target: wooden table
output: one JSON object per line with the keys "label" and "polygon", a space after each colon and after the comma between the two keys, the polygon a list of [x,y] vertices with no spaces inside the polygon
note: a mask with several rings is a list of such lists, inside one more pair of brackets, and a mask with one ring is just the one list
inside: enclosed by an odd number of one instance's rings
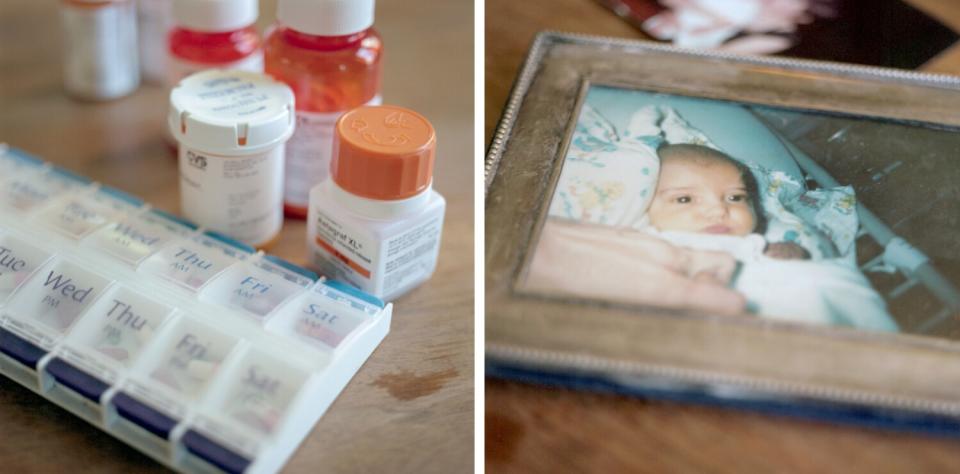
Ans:
{"label": "wooden table", "polygon": [[[439,134],[434,186],[448,201],[438,270],[428,283],[395,301],[391,332],[302,444],[285,468],[285,472],[465,472],[473,466],[474,345],[473,340],[473,246],[473,5],[468,1],[406,0],[402,2],[378,2],[376,25],[386,44],[383,100],[419,111],[431,120]],[[107,103],[84,103],[71,100],[62,92],[60,30],[57,1],[3,0],[0,11],[0,140],[104,183],[139,196],[161,208],[178,211],[177,165],[161,138],[167,99],[161,87],[145,84],[131,96]],[[7,379],[0,376],[0,472],[164,472],[164,467]],[[273,253],[299,263],[306,261],[304,222],[288,220]],[[262,1],[260,27],[273,22],[276,1]]]}
{"label": "wooden table", "polygon": [[[490,472],[847,472],[960,472],[960,445],[956,440],[843,426],[722,409],[643,400],[614,395],[547,388],[487,378],[485,390],[486,466]],[[536,32],[544,29],[644,40],[644,35],[591,0],[486,0],[485,105],[485,138],[489,143],[522,60]],[[960,32],[960,3],[931,0],[911,0],[912,4]],[[924,65],[923,71],[960,73],[960,46],[954,46]]]}

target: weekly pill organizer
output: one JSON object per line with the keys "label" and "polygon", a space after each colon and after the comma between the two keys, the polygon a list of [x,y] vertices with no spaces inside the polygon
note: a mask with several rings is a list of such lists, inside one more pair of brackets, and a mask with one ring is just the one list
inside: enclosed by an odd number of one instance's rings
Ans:
{"label": "weekly pill organizer", "polygon": [[173,469],[186,472],[277,472],[389,330],[392,306],[342,283],[320,279],[312,272],[146,205],[137,199],[0,144],[0,372]]}

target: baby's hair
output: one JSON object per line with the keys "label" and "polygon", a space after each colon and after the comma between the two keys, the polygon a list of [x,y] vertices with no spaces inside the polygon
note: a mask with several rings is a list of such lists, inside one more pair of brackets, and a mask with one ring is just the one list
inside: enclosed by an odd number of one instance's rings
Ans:
{"label": "baby's hair", "polygon": [[759,191],[756,178],[752,171],[743,163],[718,150],[706,146],[693,144],[664,144],[657,149],[657,153],[661,160],[676,157],[683,157],[701,160],[711,160],[727,162],[735,167],[739,172],[744,185],[749,202],[754,212],[756,223],[754,232],[762,234],[766,232],[767,220],[759,198]]}

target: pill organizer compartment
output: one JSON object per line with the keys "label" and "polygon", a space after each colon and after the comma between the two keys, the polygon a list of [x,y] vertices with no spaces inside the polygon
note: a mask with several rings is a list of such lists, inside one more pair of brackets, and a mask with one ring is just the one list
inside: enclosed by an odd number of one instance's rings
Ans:
{"label": "pill organizer compartment", "polygon": [[0,184],[0,208],[16,214],[25,214],[39,208],[53,199],[73,191],[79,190],[89,185],[89,180],[59,168],[43,168],[38,170],[31,170],[11,176],[4,182]]}
{"label": "pill organizer compartment", "polygon": [[358,291],[336,281],[325,281],[316,285],[309,292],[287,306],[280,317],[276,318],[276,322],[270,325],[270,330],[289,335],[323,350],[336,351],[365,325],[373,322],[376,316],[383,311],[383,302],[366,294],[356,295]]}
{"label": "pill organizer compartment", "polygon": [[3,310],[7,317],[4,323],[4,333],[0,339],[0,352],[6,357],[2,368],[7,375],[35,389],[39,389],[38,366],[40,359],[46,355],[84,310],[110,285],[111,281],[64,259],[55,257],[35,271],[12,295]]}
{"label": "pill organizer compartment", "polygon": [[8,234],[0,235],[0,309],[4,306],[8,297],[17,288],[38,268],[52,256],[51,252],[35,246],[18,237]]}
{"label": "pill organizer compartment", "polygon": [[83,241],[83,245],[93,247],[109,254],[130,265],[136,265],[159,250],[166,244],[177,238],[187,238],[196,231],[196,226],[191,223],[156,209],[151,209],[109,224],[94,232]]}
{"label": "pill organizer compartment", "polygon": [[189,399],[195,399],[210,381],[237,341],[235,338],[212,327],[190,318],[182,318],[166,341],[166,348],[157,358],[158,363],[150,371],[150,378]]}
{"label": "pill organizer compartment", "polygon": [[4,309],[11,317],[32,325],[39,325],[43,327],[43,331],[62,335],[71,325],[85,308],[91,305],[112,281],[79,265],[61,258],[55,258],[35,272],[32,277],[17,289]]}
{"label": "pill organizer compartment", "polygon": [[92,231],[114,220],[134,211],[143,204],[140,200],[112,188],[104,187],[71,194],[46,207],[34,218],[42,225],[46,226],[68,237],[76,239],[83,237]]}
{"label": "pill organizer compartment", "polygon": [[201,300],[226,306],[243,312],[258,321],[262,321],[284,303],[312,286],[318,278],[314,273],[298,267],[275,257],[264,256],[231,267],[207,285],[199,296]]}
{"label": "pill organizer compartment", "polygon": [[100,299],[84,316],[71,333],[67,342],[72,346],[95,352],[119,366],[129,367],[140,353],[156,335],[158,330],[169,318],[174,309],[121,285],[117,285]]}
{"label": "pill organizer compartment", "polygon": [[304,365],[285,357],[269,354],[261,350],[251,348],[238,357],[225,371],[224,382],[214,389],[180,441],[182,455],[181,464],[191,470],[205,471],[215,468],[229,472],[243,472],[256,460],[258,452],[268,438],[275,434],[290,415],[291,403],[301,390],[310,372]]}
{"label": "pill organizer compartment", "polygon": [[169,464],[172,460],[175,435],[174,429],[187,417],[190,407],[196,404],[210,384],[215,380],[218,371],[238,342],[235,337],[200,321],[195,315],[180,314],[163,326],[150,346],[146,348],[117,393],[111,398],[108,416],[108,430],[157,459]]}
{"label": "pill organizer compartment", "polygon": [[140,267],[140,271],[161,277],[191,291],[198,290],[228,267],[250,257],[255,252],[253,248],[214,233],[209,232],[190,239],[175,239],[157,253],[146,259]]}
{"label": "pill organizer compartment", "polygon": [[154,301],[122,285],[115,285],[82,315],[52,359],[45,365],[41,378],[47,397],[94,424],[102,424],[104,416],[103,406],[110,387],[116,385],[124,372],[153,338],[161,326],[171,315],[173,308]]}

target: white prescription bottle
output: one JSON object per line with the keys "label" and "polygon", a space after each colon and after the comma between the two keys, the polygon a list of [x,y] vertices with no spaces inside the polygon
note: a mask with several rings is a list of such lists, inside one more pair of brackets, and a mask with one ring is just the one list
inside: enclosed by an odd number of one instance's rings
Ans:
{"label": "white prescription bottle", "polygon": [[428,279],[436,268],[446,201],[431,187],[436,143],[434,128],[423,116],[404,108],[392,106],[366,106],[348,111],[335,124],[329,177],[311,189],[307,225],[307,237],[311,264],[327,277],[346,282],[384,300],[392,300]]}
{"label": "white prescription bottle", "polygon": [[63,0],[61,6],[64,52],[64,85],[67,92],[72,96],[88,100],[107,100],[122,97],[134,91],[140,85],[140,75],[137,46],[136,8],[133,0]]}
{"label": "white prescription bottle", "polygon": [[184,78],[171,92],[168,120],[169,130],[177,141],[180,179],[181,212],[188,218],[207,228],[223,233],[256,247],[270,246],[282,227],[284,144],[293,132],[295,122],[293,93],[288,86],[260,73],[243,71],[214,69],[200,72]]}

